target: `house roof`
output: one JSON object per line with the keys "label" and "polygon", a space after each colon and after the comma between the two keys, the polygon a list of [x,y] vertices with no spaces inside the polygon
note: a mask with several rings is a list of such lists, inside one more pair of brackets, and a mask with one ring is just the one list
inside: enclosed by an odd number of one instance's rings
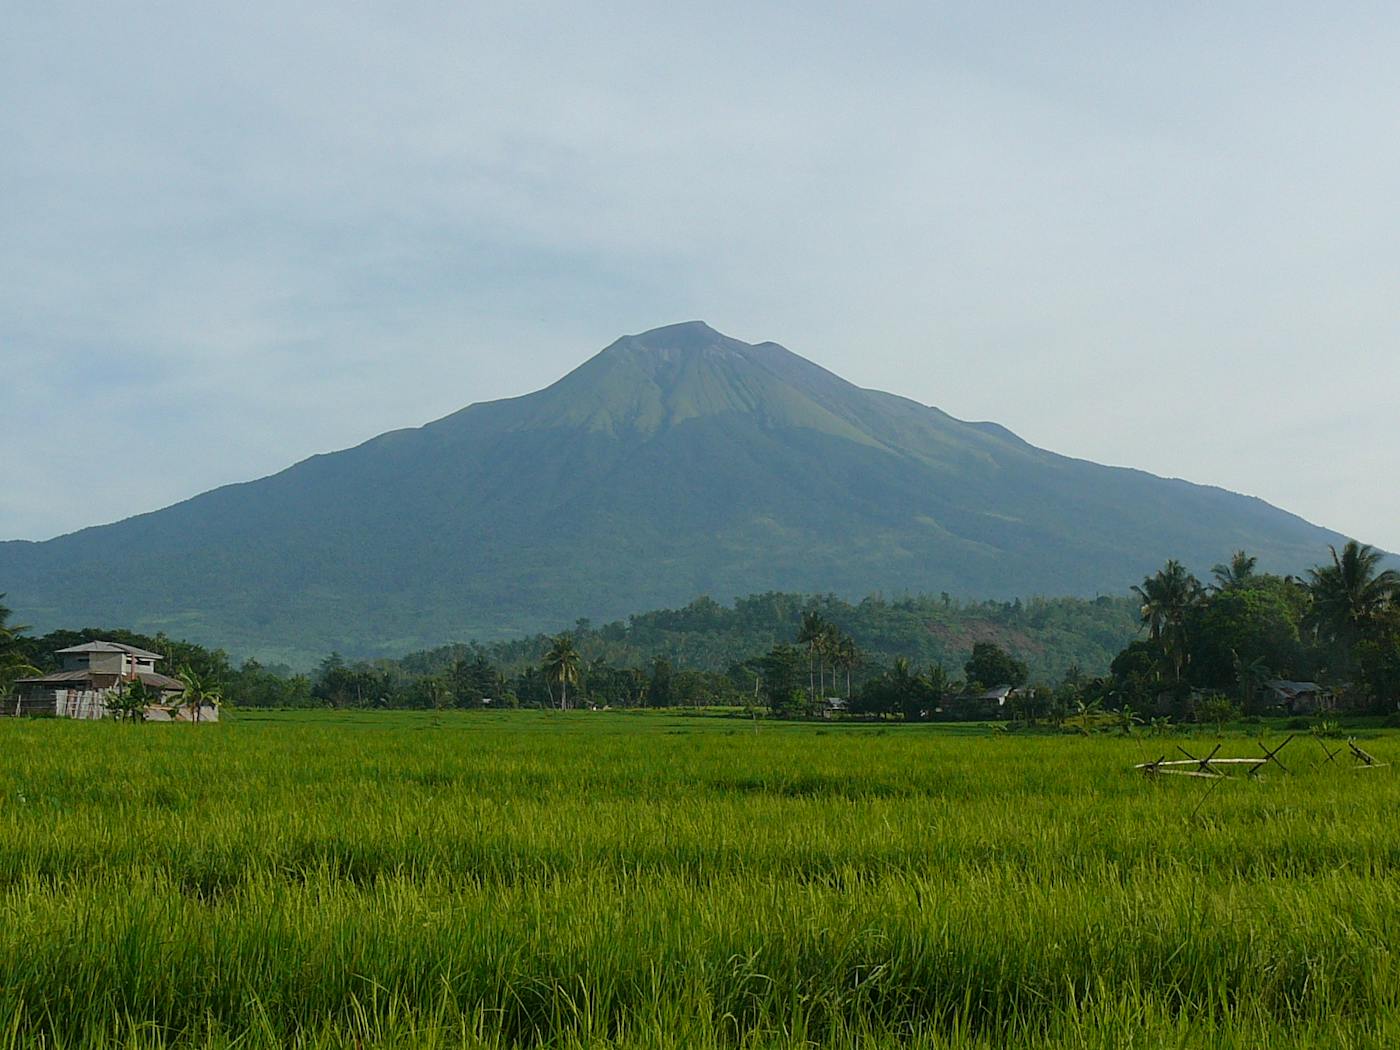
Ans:
{"label": "house roof", "polygon": [[151,687],[169,691],[184,691],[186,687],[184,683],[177,678],[154,672],[138,672],[137,677],[146,685]]}
{"label": "house roof", "polygon": [[[64,686],[76,683],[86,683],[97,688],[109,688],[116,684],[118,677],[115,673],[94,672],[85,669],[51,673],[47,675],[17,679],[15,685]],[[138,672],[136,676],[144,685],[164,691],[184,691],[185,685],[180,680],[155,672]]]}
{"label": "house roof", "polygon": [[1005,701],[1015,690],[1010,684],[996,686],[980,694],[976,698],[982,700],[988,700]]}
{"label": "house roof", "polygon": [[1320,693],[1324,691],[1318,683],[1290,681],[1278,679],[1267,682],[1268,687],[1279,692],[1293,695],[1313,693]]}
{"label": "house roof", "polygon": [[86,670],[73,670],[69,671],[58,672],[40,676],[19,678],[15,680],[16,684],[52,684],[56,685],[87,680],[92,676],[93,672]]}
{"label": "house roof", "polygon": [[121,652],[132,656],[153,659],[164,659],[163,655],[135,647],[103,640],[97,640],[57,650],[58,654],[65,654],[91,652]]}

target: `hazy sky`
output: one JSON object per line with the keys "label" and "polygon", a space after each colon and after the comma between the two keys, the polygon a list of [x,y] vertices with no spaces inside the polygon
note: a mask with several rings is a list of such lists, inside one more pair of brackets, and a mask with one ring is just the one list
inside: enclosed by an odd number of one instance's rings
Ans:
{"label": "hazy sky", "polygon": [[0,45],[0,538],[38,538],[129,515],[481,401],[540,388],[619,335],[694,317],[746,341],[773,339],[860,384],[901,393],[968,419],[993,419],[1052,450],[1241,490],[1393,550],[1400,539],[1400,10],[1393,4],[726,4],[123,3],[10,0]]}

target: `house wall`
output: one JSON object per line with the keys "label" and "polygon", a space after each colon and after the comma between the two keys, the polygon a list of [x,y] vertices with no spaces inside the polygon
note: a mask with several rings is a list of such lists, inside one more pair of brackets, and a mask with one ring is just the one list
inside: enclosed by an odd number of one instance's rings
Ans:
{"label": "house wall", "polygon": [[89,669],[96,672],[120,675],[124,673],[125,654],[120,652],[108,653],[95,652],[91,653],[65,654],[62,658],[62,666],[64,671]]}
{"label": "house wall", "polygon": [[53,713],[55,705],[52,693],[47,693],[37,696],[32,693],[28,695],[21,694],[7,698],[0,705],[0,716],[8,717],[41,716]]}

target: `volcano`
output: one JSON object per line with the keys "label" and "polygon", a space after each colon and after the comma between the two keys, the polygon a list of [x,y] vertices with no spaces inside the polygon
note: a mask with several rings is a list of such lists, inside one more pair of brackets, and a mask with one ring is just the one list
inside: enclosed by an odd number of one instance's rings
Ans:
{"label": "volcano", "polygon": [[1258,556],[1263,569],[1298,572],[1344,538],[1250,496],[1065,457],[1031,446],[1000,425],[962,421],[906,398],[858,387],[772,342],[747,344],[694,321],[621,338],[549,387],[524,397],[475,404],[422,427],[386,433],[351,449],[312,457],[268,478],[220,488],[158,511],[46,541],[0,543],[0,587],[19,616],[37,628],[120,624],[297,662],[336,649],[349,654],[391,654],[463,637],[496,638],[689,601],[701,593],[721,598],[773,590],[861,595],[943,591],[969,597],[1120,593],[1174,556],[1199,573],[1241,547]]}

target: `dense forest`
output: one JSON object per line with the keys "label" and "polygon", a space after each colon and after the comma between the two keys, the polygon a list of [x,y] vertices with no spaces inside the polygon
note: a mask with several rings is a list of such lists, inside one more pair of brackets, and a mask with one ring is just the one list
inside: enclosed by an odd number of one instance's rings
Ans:
{"label": "dense forest", "polygon": [[1372,548],[1350,542],[1300,579],[1257,572],[1255,559],[1241,550],[1202,583],[1173,560],[1123,597],[964,603],[945,595],[849,603],[832,596],[767,593],[739,599],[730,607],[703,597],[680,609],[657,610],[599,626],[580,620],[566,633],[505,642],[452,644],[394,660],[350,661],[331,653],[311,675],[248,661],[235,666],[226,653],[158,635],[92,628],[30,636],[0,605],[0,693],[20,676],[54,669],[56,649],[101,637],[163,652],[167,668],[239,707],[733,706],[779,714],[922,718],[1000,718],[1027,723],[1058,722],[1095,712],[1119,712],[1127,726],[1137,714],[1201,721],[1286,710],[1278,684],[1317,683],[1308,694],[1314,709],[1391,714],[1400,695],[1400,579]]}
{"label": "dense forest", "polygon": [[[656,610],[598,626],[580,619],[567,633],[583,660],[583,686],[577,700],[613,704],[660,702],[662,706],[733,702],[753,693],[753,661],[799,636],[804,618],[816,615],[856,642],[862,657],[851,678],[858,685],[901,659],[920,665],[960,666],[978,642],[995,644],[1022,661],[1037,679],[1058,680],[1072,667],[1100,673],[1138,630],[1135,605],[1128,597],[1072,598],[963,602],[946,595],[886,599],[874,595],[854,604],[834,597],[772,592],[738,599],[729,607],[703,596],[681,609]],[[236,665],[225,652],[158,635],[95,627],[32,636],[18,632],[13,647],[17,661],[41,671],[56,669],[55,649],[100,637],[165,653],[172,674],[184,667],[221,684],[227,701],[242,706],[380,705],[433,706],[437,692],[465,705],[489,697],[498,703],[551,703],[540,665],[554,638],[543,634],[507,642],[453,644],[392,660],[354,661],[330,653],[310,675],[249,660]]]}
{"label": "dense forest", "polygon": [[[946,595],[889,599],[873,596],[852,604],[830,595],[818,596],[771,592],[738,599],[729,607],[703,596],[681,609],[658,610],[599,626],[579,620],[568,633],[586,658],[617,666],[647,666],[660,659],[684,670],[723,672],[796,637],[805,614],[816,613],[857,642],[871,665],[889,664],[901,657],[916,663],[961,663],[976,642],[995,642],[1024,661],[1035,676],[1057,679],[1071,666],[1105,671],[1113,657],[1138,631],[1136,605],[1130,598],[1066,598],[963,603]],[[551,638],[542,635],[483,646],[455,645],[413,654],[394,662],[413,674],[440,673],[467,654],[480,653],[510,673],[538,663]]]}

